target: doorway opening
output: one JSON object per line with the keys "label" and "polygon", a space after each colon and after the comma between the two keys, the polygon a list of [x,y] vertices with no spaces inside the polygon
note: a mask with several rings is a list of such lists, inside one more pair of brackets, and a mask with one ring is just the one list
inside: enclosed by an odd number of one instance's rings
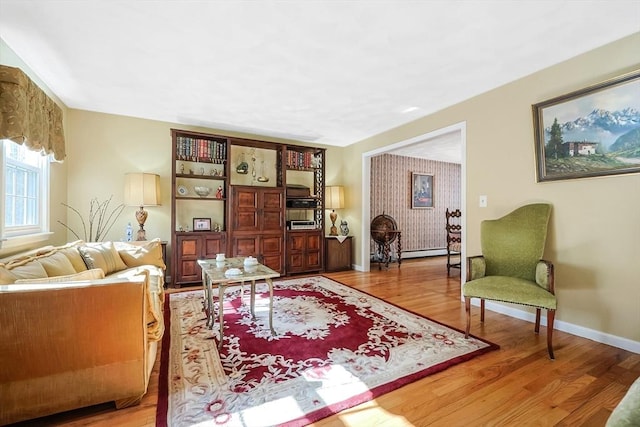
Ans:
{"label": "doorway opening", "polygon": [[[443,161],[455,163],[457,158],[460,164],[460,202],[463,215],[461,221],[463,242],[466,241],[465,231],[466,191],[466,122],[462,122],[427,133],[374,150],[362,154],[362,189],[361,193],[362,201],[362,227],[361,234],[366,241],[361,246],[361,255],[363,271],[369,271],[371,263],[370,254],[370,245],[367,239],[370,235],[371,209],[371,164],[372,158],[385,154],[391,154],[409,157],[419,157],[439,161]],[[465,281],[465,260],[466,252],[463,245],[461,257],[461,282]]]}

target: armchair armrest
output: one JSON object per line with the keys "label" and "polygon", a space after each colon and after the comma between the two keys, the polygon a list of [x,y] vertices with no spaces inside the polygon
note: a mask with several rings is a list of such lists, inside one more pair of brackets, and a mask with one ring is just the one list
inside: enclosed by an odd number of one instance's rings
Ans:
{"label": "armchair armrest", "polygon": [[481,278],[485,276],[486,268],[486,264],[485,260],[483,256],[474,256],[472,257],[467,257],[467,270],[466,281],[469,281]]}
{"label": "armchair armrest", "polygon": [[537,262],[536,269],[535,278],[537,284],[547,290],[554,295],[554,268],[553,264],[549,261],[541,260]]}

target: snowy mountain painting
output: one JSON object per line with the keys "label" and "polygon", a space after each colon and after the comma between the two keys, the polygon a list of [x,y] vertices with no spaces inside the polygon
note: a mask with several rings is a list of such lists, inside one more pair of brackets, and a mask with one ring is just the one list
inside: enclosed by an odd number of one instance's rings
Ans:
{"label": "snowy mountain painting", "polygon": [[[640,109],[636,109],[629,107],[619,111],[612,111],[600,109],[595,109],[587,115],[560,124],[564,141],[591,141],[601,144],[603,151],[606,153],[618,138],[630,132],[640,128]],[[548,141],[549,133],[549,129],[545,129],[545,140]]]}
{"label": "snowy mountain painting", "polygon": [[640,172],[640,72],[635,72],[610,82],[534,105],[534,114],[537,129],[538,181],[636,172]]}

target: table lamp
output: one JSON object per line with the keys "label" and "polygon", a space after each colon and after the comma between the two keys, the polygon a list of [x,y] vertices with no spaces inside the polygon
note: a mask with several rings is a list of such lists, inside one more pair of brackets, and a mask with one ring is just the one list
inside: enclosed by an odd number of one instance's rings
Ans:
{"label": "table lamp", "polygon": [[160,205],[160,179],[159,175],[147,173],[129,173],[125,175],[125,185],[124,198],[126,206],[139,206],[140,208],[136,213],[136,219],[140,227],[136,236],[136,240],[141,241],[146,240],[146,232],[144,229],[145,222],[148,216],[148,212],[144,210],[144,206],[155,206]]}
{"label": "table lamp", "polygon": [[332,209],[332,212],[329,214],[332,224],[329,235],[334,236],[338,236],[337,228],[335,225],[337,218],[337,214],[335,213],[335,209],[344,209],[344,188],[341,186],[330,186],[325,188],[325,209]]}

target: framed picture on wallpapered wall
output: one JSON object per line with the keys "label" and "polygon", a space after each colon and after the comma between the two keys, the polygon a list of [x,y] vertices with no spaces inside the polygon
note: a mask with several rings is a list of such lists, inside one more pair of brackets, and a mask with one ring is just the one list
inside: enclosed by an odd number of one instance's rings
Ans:
{"label": "framed picture on wallpapered wall", "polygon": [[613,79],[533,105],[533,110],[537,171],[537,182],[640,172],[640,69]]}
{"label": "framed picture on wallpapered wall", "polygon": [[411,209],[427,209],[435,207],[433,198],[434,192],[434,175],[412,172],[412,194],[411,201],[412,199]]}

